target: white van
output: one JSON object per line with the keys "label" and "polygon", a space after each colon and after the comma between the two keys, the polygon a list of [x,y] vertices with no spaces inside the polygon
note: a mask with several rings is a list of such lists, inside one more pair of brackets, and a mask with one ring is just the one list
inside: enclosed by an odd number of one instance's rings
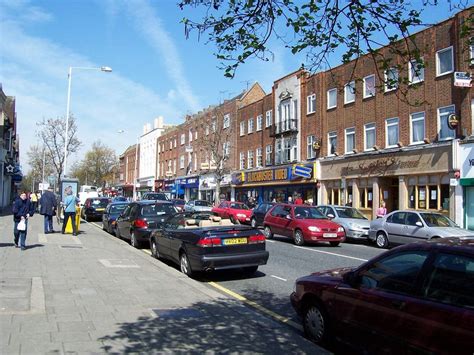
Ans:
{"label": "white van", "polygon": [[98,193],[97,189],[98,190],[96,186],[87,185],[83,185],[80,187],[79,196],[81,208],[84,204],[86,199],[89,198],[99,197]]}

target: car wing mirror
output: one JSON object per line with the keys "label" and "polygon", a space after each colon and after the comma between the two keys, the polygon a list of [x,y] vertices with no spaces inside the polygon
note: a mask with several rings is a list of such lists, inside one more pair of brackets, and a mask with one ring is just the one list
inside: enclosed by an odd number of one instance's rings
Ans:
{"label": "car wing mirror", "polygon": [[350,271],[345,274],[344,273],[343,279],[345,283],[349,285],[353,288],[356,288],[358,283],[358,281],[357,283],[358,278],[357,274],[353,271]]}
{"label": "car wing mirror", "polygon": [[292,220],[292,216],[288,214],[284,217],[288,220]]}
{"label": "car wing mirror", "polygon": [[330,219],[332,219],[336,217],[332,214],[328,214],[327,217]]}
{"label": "car wing mirror", "polygon": [[416,226],[420,227],[424,227],[423,226],[422,222],[418,221],[414,224],[416,224]]}

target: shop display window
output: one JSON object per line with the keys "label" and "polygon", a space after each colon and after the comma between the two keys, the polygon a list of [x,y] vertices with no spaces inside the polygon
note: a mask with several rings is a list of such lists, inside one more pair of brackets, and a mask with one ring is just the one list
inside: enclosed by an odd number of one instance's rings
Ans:
{"label": "shop display window", "polygon": [[412,209],[449,211],[449,176],[444,176],[432,175],[430,176],[426,176],[412,177],[408,179],[408,208]]}

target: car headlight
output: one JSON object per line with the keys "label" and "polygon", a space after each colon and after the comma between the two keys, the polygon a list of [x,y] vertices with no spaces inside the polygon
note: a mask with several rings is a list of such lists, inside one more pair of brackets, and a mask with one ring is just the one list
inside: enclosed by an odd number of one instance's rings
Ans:
{"label": "car headlight", "polygon": [[309,231],[316,232],[321,232],[321,229],[319,227],[315,226],[309,226],[308,229]]}
{"label": "car headlight", "polygon": [[339,228],[338,226],[337,232],[344,232],[344,228],[340,226]]}
{"label": "car headlight", "polygon": [[244,214],[237,214],[237,217],[244,218],[247,216]]}

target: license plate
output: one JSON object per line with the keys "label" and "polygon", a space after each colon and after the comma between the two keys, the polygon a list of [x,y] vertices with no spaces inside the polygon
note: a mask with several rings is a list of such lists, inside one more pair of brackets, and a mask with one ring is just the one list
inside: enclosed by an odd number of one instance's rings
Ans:
{"label": "license plate", "polygon": [[247,238],[231,238],[229,239],[224,239],[224,245],[232,245],[243,244],[247,244]]}
{"label": "license plate", "polygon": [[323,238],[337,238],[337,234],[335,233],[324,233],[323,236]]}
{"label": "license plate", "polygon": [[105,211],[105,208],[97,208],[96,211],[101,212],[101,211]]}

